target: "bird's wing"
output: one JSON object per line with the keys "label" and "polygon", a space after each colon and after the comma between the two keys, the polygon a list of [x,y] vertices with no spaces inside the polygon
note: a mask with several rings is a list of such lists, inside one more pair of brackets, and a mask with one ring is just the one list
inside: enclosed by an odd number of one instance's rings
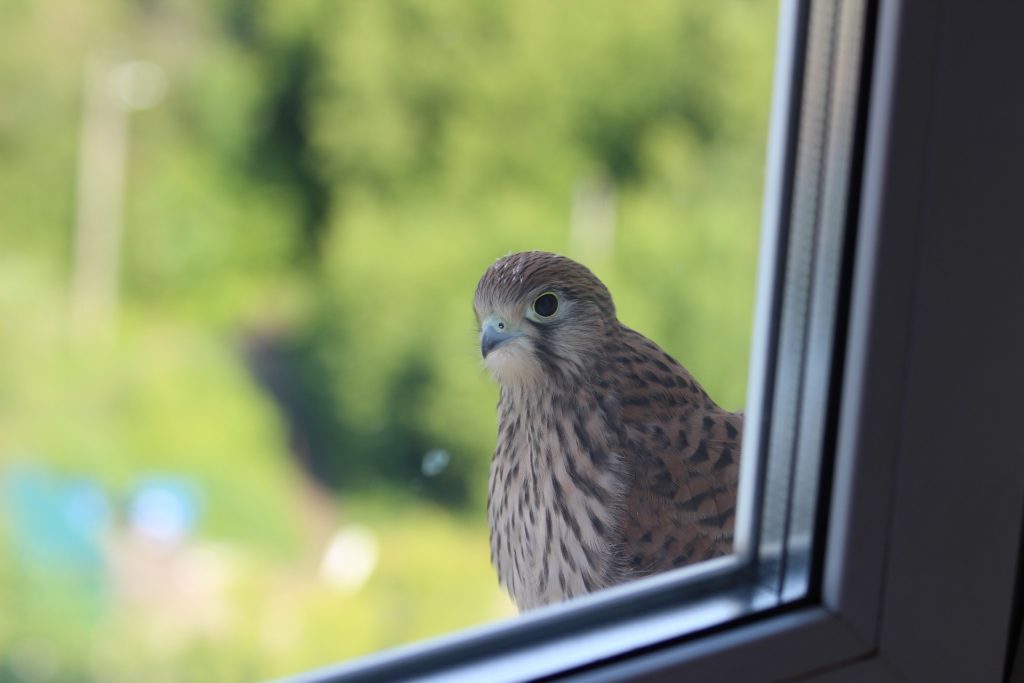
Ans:
{"label": "bird's wing", "polygon": [[623,524],[623,561],[636,574],[655,573],[729,553],[732,545],[743,416],[718,408],[686,369],[641,334],[623,328],[620,344],[605,381],[619,403],[621,453],[631,476],[626,518]]}

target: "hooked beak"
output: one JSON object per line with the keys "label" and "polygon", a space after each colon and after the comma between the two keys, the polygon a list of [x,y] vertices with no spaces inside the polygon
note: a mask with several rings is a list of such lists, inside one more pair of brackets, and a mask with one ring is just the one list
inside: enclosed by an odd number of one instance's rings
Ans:
{"label": "hooked beak", "polygon": [[492,314],[483,322],[481,332],[481,353],[484,358],[494,349],[507,341],[516,337],[521,336],[521,332],[512,330],[508,324],[503,320]]}

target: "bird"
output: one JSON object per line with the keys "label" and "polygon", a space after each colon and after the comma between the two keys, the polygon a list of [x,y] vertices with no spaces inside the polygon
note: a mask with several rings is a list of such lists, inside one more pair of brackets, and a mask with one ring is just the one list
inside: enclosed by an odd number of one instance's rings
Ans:
{"label": "bird", "polygon": [[732,551],[743,414],[719,408],[689,371],[648,338],[620,323],[609,289],[585,266],[559,254],[534,251],[509,254],[489,266],[477,284],[473,301],[484,367],[499,385],[497,444],[490,463],[487,504],[491,559],[500,581],[521,613],[650,575],[728,554]]}

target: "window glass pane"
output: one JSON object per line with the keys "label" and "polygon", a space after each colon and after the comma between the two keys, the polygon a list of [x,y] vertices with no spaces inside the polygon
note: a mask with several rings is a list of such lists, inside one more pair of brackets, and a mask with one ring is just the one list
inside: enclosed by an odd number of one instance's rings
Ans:
{"label": "window glass pane", "polygon": [[517,614],[490,564],[486,504],[499,387],[482,368],[472,295],[483,270],[506,253],[537,249],[562,253],[588,266],[611,291],[619,318],[683,364],[720,407],[741,411],[745,402],[777,4],[769,0],[610,2],[266,2],[68,4],[11,2],[0,25],[0,83],[6,96],[0,119],[0,320],[0,586],[0,677],[16,680],[135,680],[157,676],[235,680],[278,676]]}

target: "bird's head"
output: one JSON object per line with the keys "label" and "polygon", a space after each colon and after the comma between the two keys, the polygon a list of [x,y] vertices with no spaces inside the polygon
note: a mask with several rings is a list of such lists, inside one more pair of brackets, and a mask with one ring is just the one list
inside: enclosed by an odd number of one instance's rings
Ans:
{"label": "bird's head", "polygon": [[478,283],[474,299],[474,307],[480,330],[481,351],[485,366],[501,385],[525,388],[539,387],[551,382],[566,384],[583,377],[588,369],[600,359],[606,336],[614,331],[617,322],[612,298],[603,283],[583,265],[559,255],[543,252],[523,252],[504,257],[488,268]]}

